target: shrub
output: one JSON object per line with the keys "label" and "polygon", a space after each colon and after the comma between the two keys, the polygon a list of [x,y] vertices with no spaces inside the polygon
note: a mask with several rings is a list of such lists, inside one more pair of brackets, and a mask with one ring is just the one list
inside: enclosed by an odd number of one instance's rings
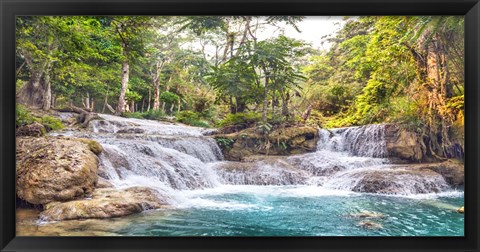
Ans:
{"label": "shrub", "polygon": [[19,104],[17,104],[16,109],[16,125],[17,127],[30,124],[37,122],[43,125],[47,131],[64,129],[64,127],[63,123],[58,119],[54,117],[46,115],[40,118],[33,115],[28,109],[23,106]]}
{"label": "shrub", "polygon": [[33,123],[36,121],[36,118],[23,106],[19,104],[17,104],[16,109],[16,127],[21,126]]}
{"label": "shrub", "polygon": [[167,91],[160,93],[160,100],[168,104],[172,104],[178,102],[179,98],[179,96],[171,92]]}
{"label": "shrub", "polygon": [[131,118],[143,119],[144,117],[144,115],[140,112],[126,112],[122,113],[123,118],[124,117]]}
{"label": "shrub", "polygon": [[209,123],[207,121],[199,120],[197,121],[192,121],[189,125],[197,127],[209,128],[211,127]]}
{"label": "shrub", "polygon": [[240,124],[245,124],[250,125],[255,123],[261,120],[262,116],[261,113],[249,112],[245,113],[243,113],[229,114],[222,120],[218,122],[218,126],[223,127]]}
{"label": "shrub", "polygon": [[177,113],[176,114],[176,120],[179,122],[187,124],[192,126],[208,128],[210,126],[208,122],[202,119],[200,114],[192,111],[184,110],[186,111],[181,111]]}
{"label": "shrub", "polygon": [[180,122],[184,123],[188,123],[191,121],[199,120],[200,118],[199,114],[195,112],[187,110],[183,111],[177,112],[175,116],[177,121]]}
{"label": "shrub", "polygon": [[216,140],[216,141],[219,146],[223,149],[228,149],[232,147],[234,142],[234,140],[232,139],[220,137],[214,139]]}
{"label": "shrub", "polygon": [[60,120],[54,117],[50,116],[44,116],[40,119],[40,123],[44,125],[47,130],[48,131],[55,130],[59,130],[64,128],[64,126]]}
{"label": "shrub", "polygon": [[153,120],[165,120],[166,116],[165,113],[160,110],[151,110],[144,113],[143,114],[143,118]]}

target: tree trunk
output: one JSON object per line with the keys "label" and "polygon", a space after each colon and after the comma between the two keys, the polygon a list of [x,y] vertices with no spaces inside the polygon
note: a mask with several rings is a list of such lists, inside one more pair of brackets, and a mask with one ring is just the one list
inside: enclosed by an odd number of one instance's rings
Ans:
{"label": "tree trunk", "polygon": [[263,123],[267,123],[267,118],[268,100],[269,82],[269,76],[267,72],[266,75],[265,79],[264,96],[263,106],[262,117],[262,121]]}
{"label": "tree trunk", "polygon": [[44,93],[42,85],[41,80],[43,73],[39,71],[31,70],[31,77],[28,83],[24,85],[18,94],[18,102],[35,108],[43,108],[43,97]]}
{"label": "tree trunk", "polygon": [[157,79],[158,80],[154,80],[154,89],[153,106],[153,110],[158,111],[160,107],[159,90],[159,80]]}
{"label": "tree trunk", "polygon": [[51,107],[52,99],[51,84],[50,79],[49,70],[47,70],[44,75],[44,88],[43,101],[43,105],[42,109],[46,111],[50,110]]}
{"label": "tree trunk", "polygon": [[51,65],[50,61],[45,60],[45,62],[39,63],[35,63],[32,58],[30,52],[24,50],[23,52],[26,64],[30,70],[30,78],[29,82],[22,87],[17,96],[17,100],[19,103],[27,105],[27,106],[39,109],[50,109],[51,105],[51,92],[50,79],[48,75],[48,71]]}
{"label": "tree trunk", "polygon": [[130,112],[133,112],[131,113],[135,112],[135,102],[132,100],[130,103]]}
{"label": "tree trunk", "polygon": [[[126,91],[128,87],[129,75],[129,64],[127,59],[125,58],[122,66],[122,72],[121,89],[119,98],[115,115],[121,115],[125,110],[126,103],[125,98]],[[126,58],[125,52],[124,54]]]}
{"label": "tree trunk", "polygon": [[148,92],[148,102],[147,111],[150,111],[151,105],[151,91],[149,87]]}
{"label": "tree trunk", "polygon": [[90,97],[89,92],[86,92],[86,96],[85,100],[84,105],[86,109],[90,109]]}

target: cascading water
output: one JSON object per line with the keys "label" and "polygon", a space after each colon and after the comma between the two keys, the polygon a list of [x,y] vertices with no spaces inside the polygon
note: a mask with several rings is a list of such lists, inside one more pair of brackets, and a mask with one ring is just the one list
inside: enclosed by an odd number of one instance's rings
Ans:
{"label": "cascading water", "polygon": [[[319,138],[316,152],[286,157],[262,157],[250,162],[239,162],[225,161],[215,140],[207,136],[211,130],[163,122],[124,118],[100,114],[105,120],[92,121],[88,132],[61,132],[62,135],[91,138],[102,144],[104,150],[100,155],[99,175],[118,188],[145,186],[158,190],[173,207],[161,211],[132,217],[132,224],[122,224],[123,229],[114,231],[126,235],[333,235],[406,235],[405,230],[419,230],[417,234],[452,235],[452,229],[435,233],[436,227],[430,219],[437,216],[431,210],[432,206],[447,206],[452,209],[452,204],[462,204],[464,192],[452,191],[441,175],[434,172],[410,170],[405,166],[399,167],[388,162],[384,125],[370,125],[329,130],[319,129]],[[360,228],[354,219],[339,217],[362,211],[380,211],[396,217],[383,224],[386,228],[376,231],[370,231]],[[416,207],[422,208],[414,214],[426,220],[413,223],[409,222],[411,215],[404,215]],[[445,225],[456,225],[460,228],[464,223],[452,216]],[[417,199],[428,199],[429,203],[420,207]],[[461,231],[453,235],[462,235]]]}
{"label": "cascading water", "polygon": [[[105,119],[90,122],[90,134],[76,133],[78,137],[90,137],[100,142],[105,150],[100,156],[100,175],[116,186],[153,186],[160,190],[191,190],[209,188],[226,185],[315,185],[325,189],[335,189],[359,192],[372,192],[401,195],[442,192],[450,188],[440,175],[429,173],[398,172],[388,161],[385,137],[385,125],[367,125],[359,127],[338,128],[330,130],[320,129],[316,152],[286,157],[273,157],[253,162],[236,162],[224,161],[220,150],[214,139],[205,136],[210,131],[200,128],[147,120],[123,118],[109,115],[100,115]],[[385,180],[401,178],[402,183],[397,183],[375,180],[375,178]],[[388,189],[370,186],[374,184],[388,183]]]}

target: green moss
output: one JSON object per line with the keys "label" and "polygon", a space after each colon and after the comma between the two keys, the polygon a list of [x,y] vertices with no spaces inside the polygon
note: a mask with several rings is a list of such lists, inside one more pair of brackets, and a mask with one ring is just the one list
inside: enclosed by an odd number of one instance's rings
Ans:
{"label": "green moss", "polygon": [[30,124],[37,122],[41,124],[45,127],[46,131],[57,130],[62,129],[65,127],[64,126],[60,120],[56,118],[51,116],[45,115],[41,117],[33,115],[31,111],[30,111],[25,107],[19,104],[17,104],[16,109],[16,125],[17,127]]}
{"label": "green moss", "polygon": [[73,140],[79,141],[88,145],[89,149],[94,153],[98,155],[99,154],[103,151],[103,146],[102,148],[101,144],[96,141],[91,139],[82,138],[78,138]]}
{"label": "green moss", "polygon": [[50,116],[44,116],[40,119],[40,123],[44,125],[47,130],[48,131],[55,130],[59,130],[64,128],[64,126],[60,120],[54,117]]}

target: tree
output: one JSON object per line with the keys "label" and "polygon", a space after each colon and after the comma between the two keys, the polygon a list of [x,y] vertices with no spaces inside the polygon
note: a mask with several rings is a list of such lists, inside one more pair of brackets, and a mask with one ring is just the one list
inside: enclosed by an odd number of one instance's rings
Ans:
{"label": "tree", "polygon": [[122,54],[121,87],[117,107],[115,114],[120,115],[128,109],[125,97],[128,87],[130,68],[130,63],[135,60],[135,57],[143,53],[144,43],[142,36],[146,29],[150,28],[152,20],[150,17],[136,16],[127,16],[125,17],[113,17],[111,23],[111,24],[115,31],[116,37],[122,48]]}

